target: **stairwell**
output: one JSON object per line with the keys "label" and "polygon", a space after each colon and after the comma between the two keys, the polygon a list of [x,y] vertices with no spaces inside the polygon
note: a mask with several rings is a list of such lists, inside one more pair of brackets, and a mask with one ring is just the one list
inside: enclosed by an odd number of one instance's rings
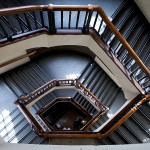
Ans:
{"label": "stairwell", "polygon": [[[133,48],[137,54],[148,68],[150,68],[150,51],[149,47],[150,39],[150,33],[149,24],[133,1],[123,1],[116,10],[111,17],[114,24],[126,39]],[[79,73],[80,74],[79,79],[85,86],[88,89],[99,99],[107,106],[111,109],[95,123],[88,131],[94,131],[98,129],[104,123],[115,114],[116,111],[124,104],[126,100],[122,91],[100,67],[91,59],[87,58],[81,72],[81,69]],[[41,86],[53,78],[47,72],[47,67],[38,65],[38,60],[32,62],[19,67],[15,69],[5,73],[0,76],[0,87],[3,94],[1,99],[7,98],[8,102],[12,104],[13,100],[21,96],[31,92]],[[104,145],[109,144],[125,144],[146,143],[150,143],[150,104],[148,101],[126,121],[113,133],[108,137],[103,139],[99,139],[99,143]],[[0,134],[6,142],[16,143],[43,144],[48,144],[49,141],[39,137],[34,132],[29,124],[23,116],[15,106],[9,106],[10,104],[2,106],[2,108],[10,108],[7,116],[1,117],[0,125],[1,124]],[[103,33],[101,33],[101,38],[109,48],[111,53],[113,53],[119,60],[126,67],[129,72],[143,88],[146,94],[150,92],[150,81],[148,77],[143,73],[123,47],[108,28],[106,27]],[[44,106],[53,99],[57,96],[57,92],[52,92],[52,93],[43,98],[42,100],[33,105],[33,112],[38,110]],[[79,93],[74,95],[74,99],[90,112],[94,114],[95,110]],[[7,20],[1,17],[2,24],[7,24]],[[8,24],[8,28],[7,32],[12,32]],[[1,31],[1,37],[5,36],[4,35],[3,31]],[[35,14],[28,14],[32,18]],[[53,144],[59,141],[54,141],[50,143]],[[3,1],[2,5],[6,7],[5,3]],[[16,32],[20,32],[15,27]]]}

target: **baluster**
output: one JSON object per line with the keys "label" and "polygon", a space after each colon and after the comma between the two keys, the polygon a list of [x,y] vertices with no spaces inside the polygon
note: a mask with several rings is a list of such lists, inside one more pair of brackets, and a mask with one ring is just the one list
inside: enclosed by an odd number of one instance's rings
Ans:
{"label": "baluster", "polygon": [[54,11],[48,11],[49,27],[49,33],[54,34],[52,33],[56,33],[55,24],[55,20]]}
{"label": "baluster", "polygon": [[103,20],[102,19],[98,30],[97,33],[98,31],[98,35],[99,34],[102,24],[103,24]]}
{"label": "baluster", "polygon": [[133,76],[134,78],[134,73],[135,75],[138,71],[139,69],[141,73],[141,71],[142,71],[140,67],[138,65],[132,72],[131,70],[130,76]]}
{"label": "baluster", "polygon": [[38,29],[38,25],[36,15],[34,11],[31,13],[33,14],[33,18],[35,25],[36,29]]}
{"label": "baluster", "polygon": [[21,20],[18,14],[15,14],[17,20],[21,29],[22,33],[24,33],[23,25]]}
{"label": "baluster", "polygon": [[72,12],[70,10],[69,12],[69,18],[68,27],[70,30],[71,22],[71,16]]}
{"label": "baluster", "polygon": [[97,21],[98,16],[98,12],[97,11],[96,15],[93,26],[93,30],[94,29]]}
{"label": "baluster", "polygon": [[29,31],[33,30],[32,29],[31,24],[29,18],[28,13],[24,13],[24,14],[26,21],[26,22],[28,26]]}
{"label": "baluster", "polygon": [[63,29],[63,11],[61,11],[61,29]]}
{"label": "baluster", "polygon": [[9,25],[9,28],[13,31],[13,35],[16,35],[17,33],[17,31],[14,24],[13,23],[10,16],[7,16],[7,19],[9,20],[6,20],[8,25]]}
{"label": "baluster", "polygon": [[40,16],[42,27],[46,26],[45,25],[44,22],[43,11],[40,11]]}
{"label": "baluster", "polygon": [[144,76],[139,79],[137,79],[137,82],[139,82],[145,78],[147,78],[147,75],[145,73]]}
{"label": "baluster", "polygon": [[89,13],[86,25],[87,32],[89,32],[89,28],[91,19],[93,12],[94,11],[89,11]]}
{"label": "baluster", "polygon": [[[1,20],[0,21],[0,27],[2,30],[5,36],[8,37],[8,34],[5,29],[1,22]],[[0,18],[1,19],[1,16]]]}
{"label": "baluster", "polygon": [[150,84],[146,85],[148,86],[144,86],[144,90],[146,90],[148,88],[149,89],[150,88]]}
{"label": "baluster", "polygon": [[89,28],[92,15],[93,11],[88,11],[86,14],[86,16],[84,22],[83,31],[81,32],[85,33],[89,33]]}
{"label": "baluster", "polygon": [[87,17],[89,12],[87,10],[86,12],[83,25],[82,33],[86,33],[86,25]]}
{"label": "baluster", "polygon": [[76,30],[78,27],[80,14],[80,11],[78,11],[77,13],[76,26]]}

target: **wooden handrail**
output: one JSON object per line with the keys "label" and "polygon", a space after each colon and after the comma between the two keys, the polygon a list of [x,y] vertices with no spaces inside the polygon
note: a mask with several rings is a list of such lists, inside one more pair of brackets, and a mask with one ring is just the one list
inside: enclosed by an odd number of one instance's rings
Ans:
{"label": "wooden handrail", "polygon": [[126,105],[124,106],[126,107],[124,107],[110,119],[108,123],[107,121],[107,124],[98,132],[102,133],[106,133],[115,123],[116,125],[116,122],[122,118],[123,115],[124,117],[124,113],[125,115],[127,111],[128,111],[137,103],[145,96],[141,94],[140,94],[137,96]]}
{"label": "wooden handrail", "polygon": [[35,129],[35,132],[39,135],[44,137],[45,138],[52,138],[50,137],[57,138],[105,138],[107,137],[113,132],[124,122],[139,108],[142,104],[150,100],[150,94],[148,95],[147,95],[143,98],[139,102],[135,104],[135,106],[130,109],[117,123],[110,128],[107,132],[103,134],[98,132],[92,132],[76,131],[69,131],[61,132],[59,131],[45,132],[43,130],[39,125],[35,119],[33,118],[32,117],[28,109],[23,110],[25,109],[18,103],[17,104],[18,108],[22,111],[24,115],[27,119],[30,124],[32,124]]}
{"label": "wooden handrail", "polygon": [[132,48],[121,34],[118,30],[108,18],[106,14],[105,13],[102,8],[96,5],[54,5],[51,4],[47,5],[33,5],[18,7],[14,7],[10,8],[0,9],[0,15],[6,15],[20,13],[32,11],[97,11],[103,20],[116,36],[120,41],[122,44],[130,54],[135,60],[137,63],[149,78],[150,78],[150,72],[149,70],[137,55]]}
{"label": "wooden handrail", "polygon": [[[14,103],[20,102],[25,100],[30,99],[30,101],[25,102],[24,106],[25,105],[26,106],[33,102],[36,99],[43,94],[51,90],[55,89],[55,87],[60,86],[60,87],[69,86],[67,85],[75,87],[76,89],[80,91],[80,88],[78,87],[82,87],[83,90],[87,92],[89,97],[87,97],[87,99],[97,110],[101,112],[102,111],[103,113],[103,111],[105,112],[109,110],[109,108],[104,105],[101,101],[97,99],[97,97],[92,94],[82,83],[80,83],[78,79],[56,79],[52,80],[48,82],[34,91],[28,94],[17,99]],[[84,92],[82,93],[85,97],[85,99],[87,95],[84,94]],[[95,102],[91,101],[90,97],[91,99],[92,97]],[[49,87],[49,85],[51,85],[52,83],[52,87]],[[41,93],[41,94],[38,95],[38,93]],[[31,100],[30,97],[33,97]],[[46,89],[45,91],[43,90]],[[96,104],[98,103],[99,105]],[[41,92],[42,90],[42,93]]]}
{"label": "wooden handrail", "polygon": [[36,52],[37,51],[33,51],[33,52],[26,54],[20,56],[5,62],[0,64],[0,68],[4,67],[5,66],[18,61],[24,58],[29,57],[35,54]]}
{"label": "wooden handrail", "polygon": [[[49,4],[51,5],[39,5],[27,6],[8,8],[4,9],[0,9],[0,14],[1,16],[6,15],[20,13],[28,12],[33,11],[97,11],[103,20],[116,36],[132,57],[150,79],[150,73],[149,69],[148,69],[137,55],[132,48],[121,34],[118,30],[108,18],[102,9],[102,8],[96,5],[95,6],[91,5],[86,6],[86,5],[81,6],[77,5],[68,6],[58,5],[53,5]],[[147,95],[139,102],[125,115],[109,130],[105,133],[104,134],[98,133],[98,136],[96,137],[106,137],[108,136],[115,130],[127,119],[137,110],[139,106],[150,99],[150,95]],[[10,64],[14,62],[14,59],[11,60],[4,63],[0,64],[0,68],[6,65]],[[29,56],[25,55],[23,55],[19,57],[17,57],[17,60],[19,60]],[[29,97],[30,97],[30,94],[19,99],[21,101]],[[37,91],[34,91],[32,94],[36,94],[34,92],[36,92],[40,89],[37,89]]]}
{"label": "wooden handrail", "polygon": [[[106,107],[101,101],[97,99],[97,97],[93,95],[90,91],[88,91],[92,97],[96,100],[96,102],[105,107]],[[87,90],[87,88],[81,83],[77,80],[76,79],[77,83],[79,83],[81,87],[85,90]],[[106,109],[109,110],[109,108]]]}
{"label": "wooden handrail", "polygon": [[36,133],[40,136],[42,132],[43,134],[44,130],[43,129],[40,125],[32,115],[28,109],[23,105],[19,103],[16,104],[18,108],[22,113],[27,120],[32,126]]}
{"label": "wooden handrail", "polygon": [[60,80],[55,79],[53,80],[52,80],[43,85],[29,94],[21,97],[16,101],[22,101],[29,98],[30,96],[35,94],[42,90],[43,89],[50,84],[54,82],[63,81],[68,81],[69,80],[70,81],[74,81],[74,79],[66,79],[66,80],[64,79],[58,79]]}
{"label": "wooden handrail", "polygon": [[135,52],[126,40],[121,34],[111,21],[110,21],[105,13],[101,7],[98,7],[97,11],[100,15],[107,25],[113,32],[120,41],[122,44],[130,54],[135,60],[139,65],[145,73],[150,79],[150,72],[149,70],[137,55]]}
{"label": "wooden handrail", "polygon": [[81,130],[86,131],[93,125],[97,122],[96,121],[106,112],[100,112],[96,114],[96,116],[91,119]]}
{"label": "wooden handrail", "polygon": [[150,94],[148,95],[147,95],[141,100],[136,104],[135,105],[135,106],[131,108],[129,112],[122,117],[114,126],[109,129],[106,133],[102,134],[102,137],[107,137],[113,132],[123,123],[136,111],[138,110],[139,106],[140,106],[144,103],[150,100]]}
{"label": "wooden handrail", "polygon": [[86,11],[90,10],[92,11],[96,11],[99,6],[95,5],[54,5],[50,4],[48,5],[34,5],[22,6],[16,7],[6,8],[0,9],[0,15],[7,15],[11,14],[22,13],[32,11],[46,11],[50,10],[57,11]]}

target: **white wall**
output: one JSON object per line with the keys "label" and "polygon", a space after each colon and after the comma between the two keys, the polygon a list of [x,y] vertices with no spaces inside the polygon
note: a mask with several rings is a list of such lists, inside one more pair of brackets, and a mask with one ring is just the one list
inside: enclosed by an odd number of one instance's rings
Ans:
{"label": "white wall", "polygon": [[[93,39],[90,35],[50,35],[44,34],[12,44],[0,48],[0,63],[2,63],[8,60],[24,54],[26,53],[26,49],[29,49],[39,47],[49,47],[65,45],[75,45],[86,46],[98,56],[95,59],[96,61],[119,86],[121,86],[124,92],[126,99],[131,100],[136,96],[140,93],[139,92],[135,86],[131,83],[125,75],[119,68],[110,58],[99,46]],[[25,58],[19,62],[11,64],[6,67],[0,68],[0,73],[2,73],[15,67],[28,61],[29,61],[29,58]]]}
{"label": "white wall", "polygon": [[106,145],[90,146],[92,145],[84,146],[81,145],[77,146],[70,146],[68,145],[69,146],[59,145],[40,145],[24,144],[0,144],[0,150],[71,150],[69,149],[74,150],[149,150],[150,146],[150,142],[149,144],[136,144],[120,145]]}
{"label": "white wall", "polygon": [[150,24],[150,0],[134,0],[138,6],[145,16],[149,22]]}
{"label": "white wall", "polygon": [[0,144],[6,143],[5,142],[1,136],[0,137]]}

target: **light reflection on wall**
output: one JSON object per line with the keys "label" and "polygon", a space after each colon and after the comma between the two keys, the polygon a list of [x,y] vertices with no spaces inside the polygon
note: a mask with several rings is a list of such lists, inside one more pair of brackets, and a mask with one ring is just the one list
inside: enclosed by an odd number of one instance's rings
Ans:
{"label": "light reflection on wall", "polygon": [[65,76],[67,77],[65,78],[70,79],[76,79],[81,75],[79,74],[69,74]]}
{"label": "light reflection on wall", "polygon": [[4,109],[4,111],[3,109],[0,115],[0,136],[3,138],[5,142],[9,142],[9,141],[13,136],[13,143],[18,143],[18,141],[16,137],[15,138],[15,133],[16,133],[14,128],[14,124],[12,123],[14,120],[12,122],[12,118],[11,118],[9,110]]}

